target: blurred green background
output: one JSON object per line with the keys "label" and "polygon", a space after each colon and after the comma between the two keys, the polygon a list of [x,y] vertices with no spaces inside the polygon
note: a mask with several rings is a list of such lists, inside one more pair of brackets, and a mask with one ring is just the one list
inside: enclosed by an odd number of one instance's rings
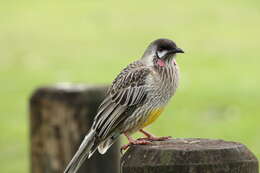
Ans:
{"label": "blurred green background", "polygon": [[110,1],[78,0],[74,1],[64,0],[40,0],[6,1],[0,0],[0,84],[0,158],[1,172],[15,173],[16,172],[25,173],[29,172],[28,100],[33,90],[38,86],[60,82],[66,82],[96,84],[110,83],[123,67],[140,57],[148,44],[155,39],[163,37],[173,39],[186,53],[176,58],[182,71],[180,87],[175,97],[159,120],[149,129],[157,135],[171,135],[175,137],[203,137],[239,141],[245,144],[260,158],[260,61],[260,0],[244,0],[228,1],[224,0],[212,1],[203,0],[185,1]]}

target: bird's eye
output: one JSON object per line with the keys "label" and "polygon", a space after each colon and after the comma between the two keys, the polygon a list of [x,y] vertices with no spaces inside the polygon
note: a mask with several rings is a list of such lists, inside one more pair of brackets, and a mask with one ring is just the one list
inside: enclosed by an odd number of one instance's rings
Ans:
{"label": "bird's eye", "polygon": [[164,51],[163,50],[163,48],[158,48],[158,52]]}

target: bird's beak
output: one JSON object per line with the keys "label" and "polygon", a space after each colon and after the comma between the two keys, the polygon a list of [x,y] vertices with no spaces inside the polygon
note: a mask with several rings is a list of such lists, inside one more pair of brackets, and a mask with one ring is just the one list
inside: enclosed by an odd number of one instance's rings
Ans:
{"label": "bird's beak", "polygon": [[177,48],[173,51],[176,53],[184,53],[184,52],[181,48]]}
{"label": "bird's beak", "polygon": [[179,48],[176,48],[168,52],[168,54],[175,54],[180,53],[184,53],[184,51],[183,50]]}

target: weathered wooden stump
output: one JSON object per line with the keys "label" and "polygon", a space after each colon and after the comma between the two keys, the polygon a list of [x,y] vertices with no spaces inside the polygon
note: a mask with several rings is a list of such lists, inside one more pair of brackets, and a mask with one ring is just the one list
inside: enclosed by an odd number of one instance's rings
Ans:
{"label": "weathered wooden stump", "polygon": [[229,142],[221,140],[201,139],[175,139],[170,141],[155,142],[149,145],[135,145],[131,146],[121,159],[121,173],[258,173],[258,162],[255,156],[242,144],[235,142]]}
{"label": "weathered wooden stump", "polygon": [[[85,135],[88,131],[92,123],[93,118],[96,114],[97,108],[103,99],[107,88],[106,86],[99,86],[69,85],[59,85],[51,87],[44,87],[39,89],[34,92],[30,100],[31,150],[31,173],[61,173],[64,169],[78,148]],[[80,168],[79,173],[103,173],[109,171],[115,173],[119,173],[119,146],[117,142],[107,153],[108,154],[102,156],[97,153],[90,159],[86,161],[84,165]]]}

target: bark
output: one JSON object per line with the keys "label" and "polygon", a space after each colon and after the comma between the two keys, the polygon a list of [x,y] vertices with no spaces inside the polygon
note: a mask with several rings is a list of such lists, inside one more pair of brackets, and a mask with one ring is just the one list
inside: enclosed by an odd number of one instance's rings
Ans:
{"label": "bark", "polygon": [[137,145],[131,146],[121,159],[121,173],[258,173],[258,162],[256,157],[242,144],[235,142],[229,142],[221,140],[203,139],[176,139],[158,142],[154,142],[149,145]]}
{"label": "bark", "polygon": [[[73,156],[90,127],[99,105],[105,96],[107,86],[95,86],[73,85],[56,85],[58,86],[43,87],[36,90],[33,94],[30,100],[30,135],[31,143],[31,173],[59,173],[63,172],[65,167]],[[90,173],[103,173],[108,171],[118,173],[119,171],[119,143],[115,143],[105,155],[101,155],[96,152],[92,157],[92,158],[86,161],[79,171],[79,173],[87,172]]]}

